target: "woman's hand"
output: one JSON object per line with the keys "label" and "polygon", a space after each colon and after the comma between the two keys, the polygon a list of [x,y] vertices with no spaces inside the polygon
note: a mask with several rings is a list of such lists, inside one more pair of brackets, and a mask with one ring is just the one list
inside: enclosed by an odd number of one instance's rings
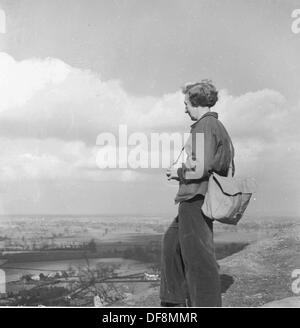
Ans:
{"label": "woman's hand", "polygon": [[167,175],[168,180],[178,180],[179,182],[179,178],[177,172],[177,168],[171,167],[169,168],[168,168],[166,172],[166,177]]}

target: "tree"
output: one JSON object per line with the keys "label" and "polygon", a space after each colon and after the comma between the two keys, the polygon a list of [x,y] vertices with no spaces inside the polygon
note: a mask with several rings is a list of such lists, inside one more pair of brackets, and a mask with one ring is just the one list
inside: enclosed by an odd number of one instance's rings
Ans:
{"label": "tree", "polygon": [[97,251],[97,247],[96,243],[94,239],[91,239],[91,240],[88,244],[87,246],[90,251],[94,253]]}

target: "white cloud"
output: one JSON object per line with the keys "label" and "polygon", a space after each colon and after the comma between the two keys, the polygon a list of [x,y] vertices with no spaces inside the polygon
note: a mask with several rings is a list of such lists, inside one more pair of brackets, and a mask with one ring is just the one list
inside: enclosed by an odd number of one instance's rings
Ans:
{"label": "white cloud", "polygon": [[18,62],[13,59],[12,57],[7,54],[2,52],[0,55],[0,70],[1,74],[0,79],[0,112],[8,110],[15,107],[19,108],[26,103],[40,91],[46,88],[52,87],[63,82],[68,75],[71,69],[68,65],[57,59],[53,59],[49,58],[44,60],[34,59],[26,60]]}
{"label": "white cloud", "polygon": [[[102,81],[99,76],[90,71],[73,68],[59,60],[49,58],[44,60],[32,59],[18,62],[8,55],[1,52],[0,57],[0,134],[26,137],[47,138],[51,137],[70,140],[87,140],[94,143],[98,134],[103,131],[116,131],[119,124],[126,124],[134,130],[150,129],[163,130],[186,127],[190,123],[184,111],[183,97],[179,91],[172,94],[167,94],[159,98],[149,97],[135,97],[125,92],[119,81]],[[254,92],[250,92],[237,97],[230,95],[224,90],[220,92],[220,100],[216,107],[224,124],[239,138],[248,138],[273,139],[279,131],[283,132],[287,125],[295,120],[289,115],[291,111],[284,96],[273,90],[264,89]],[[300,115],[294,111],[293,115]]]}
{"label": "white cloud", "polygon": [[254,92],[250,92],[240,96],[236,97],[229,95],[224,90],[221,94],[221,100],[216,107],[219,112],[224,123],[232,132],[236,136],[243,139],[250,138],[258,139],[262,142],[277,139],[279,133],[282,133],[286,128],[285,124],[293,118],[288,116],[290,110],[288,107],[287,100],[280,93],[273,90],[264,89]]}
{"label": "white cloud", "polygon": [[34,59],[18,62],[8,55],[1,53],[0,58],[0,130],[2,135],[43,138],[48,137],[55,137],[72,140],[76,139],[89,141],[94,143],[98,134],[102,131],[115,129],[121,123],[137,126],[141,114],[150,110],[152,105],[156,100],[150,97],[140,98],[131,96],[126,93],[118,81],[110,81],[104,82],[100,80],[99,76],[89,71],[73,68],[58,60],[54,59],[39,60]]}
{"label": "white cloud", "polygon": [[80,142],[71,142],[67,143],[59,140],[51,139],[42,140],[32,139],[16,139],[0,138],[1,155],[0,156],[0,180],[7,180],[30,179],[49,179],[67,177],[74,177],[77,161],[88,154],[88,149]]}
{"label": "white cloud", "polygon": [[[119,124],[127,124],[130,131],[155,131],[166,132],[173,130],[188,131],[190,122],[184,112],[183,97],[180,91],[160,97],[135,97],[126,92],[119,81],[102,81],[99,75],[72,67],[57,59],[30,59],[19,62],[7,54],[0,53],[0,132],[1,136],[0,179],[16,179],[29,178],[33,179],[64,178],[134,181],[147,178],[146,174],[133,171],[97,171],[95,142],[98,134],[104,131],[117,131]],[[222,121],[232,135],[236,150],[237,170],[242,173],[258,174],[261,163],[270,161],[271,157],[278,158],[278,153],[288,157],[292,151],[288,150],[292,142],[295,151],[300,148],[296,138],[298,134],[296,125],[300,115],[299,106],[290,106],[284,96],[277,91],[265,89],[238,96],[229,95],[226,90],[220,91],[220,100],[216,107]],[[288,162],[283,170],[288,170],[292,164]]]}
{"label": "white cloud", "polygon": [[10,181],[34,179],[36,180],[67,179],[83,180],[104,181],[121,181],[125,182],[141,180],[142,181],[148,178],[147,174],[131,170],[122,170],[118,169],[112,170],[102,170],[97,167],[96,162],[96,148],[87,146],[82,142],[75,141],[70,142],[54,139],[36,140],[38,139],[16,139],[12,140],[5,138],[0,138],[0,146],[1,150],[0,157],[0,181]]}

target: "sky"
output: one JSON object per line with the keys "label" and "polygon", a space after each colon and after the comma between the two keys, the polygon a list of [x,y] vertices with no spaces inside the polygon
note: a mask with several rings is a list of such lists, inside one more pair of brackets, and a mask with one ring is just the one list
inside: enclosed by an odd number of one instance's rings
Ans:
{"label": "sky", "polygon": [[97,136],[104,132],[112,132],[117,136],[119,124],[126,124],[130,133],[144,131],[148,136],[152,132],[188,132],[191,123],[184,113],[183,96],[179,89],[187,82],[211,78],[219,91],[220,99],[215,108],[231,136],[235,147],[237,175],[253,177],[257,182],[257,190],[247,210],[249,215],[300,215],[300,173],[298,169],[300,160],[300,135],[298,124],[300,117],[300,60],[300,35],[292,32],[292,12],[300,6],[299,1],[259,0],[188,1],[102,0],[0,0],[0,7],[6,16],[5,33],[0,33],[0,214],[94,214],[175,215],[177,210],[173,200],[177,190],[176,183],[167,182],[163,169],[126,169],[104,170],[97,167]]}

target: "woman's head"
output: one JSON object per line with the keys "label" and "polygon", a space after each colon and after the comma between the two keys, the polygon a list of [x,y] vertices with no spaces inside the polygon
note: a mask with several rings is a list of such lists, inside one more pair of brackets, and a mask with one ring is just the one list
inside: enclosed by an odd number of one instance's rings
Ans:
{"label": "woman's head", "polygon": [[191,119],[195,121],[199,119],[199,118],[213,107],[218,100],[218,93],[215,87],[210,80],[205,79],[200,82],[186,84],[182,89],[183,94],[185,94],[185,112],[189,115]]}
{"label": "woman's head", "polygon": [[193,83],[186,84],[182,89],[183,94],[185,94],[185,99],[186,111],[189,112],[189,110],[193,111],[193,108],[202,107],[206,107],[210,108],[214,106],[218,100],[218,92],[215,87],[210,80],[202,80],[201,82]]}

